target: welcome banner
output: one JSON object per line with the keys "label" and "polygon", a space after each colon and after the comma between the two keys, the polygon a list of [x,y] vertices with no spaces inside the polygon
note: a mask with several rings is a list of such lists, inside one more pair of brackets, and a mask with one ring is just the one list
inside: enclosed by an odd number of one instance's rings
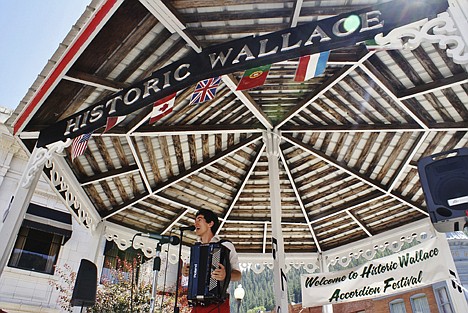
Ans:
{"label": "welcome banner", "polygon": [[447,257],[452,257],[445,238],[432,238],[414,247],[389,256],[367,262],[361,266],[348,270],[326,273],[301,275],[301,282],[303,307],[308,307],[361,300],[389,295],[420,287],[450,278],[449,267],[447,263]]}

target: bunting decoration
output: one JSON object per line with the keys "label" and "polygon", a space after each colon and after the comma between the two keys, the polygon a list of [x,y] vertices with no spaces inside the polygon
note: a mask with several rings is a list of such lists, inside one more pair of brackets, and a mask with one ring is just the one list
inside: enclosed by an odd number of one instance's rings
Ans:
{"label": "bunting decoration", "polygon": [[217,77],[208,79],[198,82],[195,89],[190,101],[189,105],[195,104],[199,104],[209,100],[212,100],[215,96],[217,89],[218,86],[221,80],[221,77]]}
{"label": "bunting decoration", "polygon": [[87,148],[89,139],[91,138],[92,132],[91,133],[87,133],[80,135],[77,137],[73,139],[71,147],[71,155],[72,161],[79,156],[80,156],[84,153]]}
{"label": "bunting decoration", "polygon": [[114,127],[121,122],[127,117],[125,116],[117,116],[113,117],[108,117],[107,120],[105,129],[103,133],[105,133]]}
{"label": "bunting decoration", "polygon": [[330,52],[331,51],[326,51],[315,54],[300,57],[298,66],[296,70],[294,81],[298,82],[302,82],[318,76],[324,73]]}
{"label": "bunting decoration", "polygon": [[238,91],[240,91],[250,89],[256,87],[261,86],[264,84],[270,69],[271,65],[271,64],[267,65],[266,65],[250,69],[245,71],[236,89]]}
{"label": "bunting decoration", "polygon": [[162,118],[172,112],[174,104],[175,104],[175,99],[176,93],[174,93],[157,101],[153,104],[153,108],[151,113],[149,122],[150,124],[154,124],[154,123]]}

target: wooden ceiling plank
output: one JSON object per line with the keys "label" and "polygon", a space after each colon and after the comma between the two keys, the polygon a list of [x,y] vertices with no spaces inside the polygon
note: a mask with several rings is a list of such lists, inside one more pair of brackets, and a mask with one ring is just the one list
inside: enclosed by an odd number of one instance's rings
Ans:
{"label": "wooden ceiling plank", "polygon": [[331,158],[336,159],[338,159],[340,154],[340,151],[345,143],[348,136],[348,133],[344,133],[344,132],[339,134],[338,139],[336,143],[335,147],[331,153]]}
{"label": "wooden ceiling plank", "polygon": [[167,139],[165,136],[158,136],[157,139],[159,143],[159,149],[156,150],[161,153],[164,163],[164,169],[168,178],[172,177],[174,176],[173,165],[171,160],[171,156],[169,150]]}
{"label": "wooden ceiling plank", "polygon": [[[381,119],[374,115],[375,114],[365,107],[366,106],[352,96],[350,92],[345,90],[340,84],[336,84],[333,90],[335,92],[343,98],[353,107],[354,107],[357,112],[358,116],[362,115],[367,117],[373,124],[377,124],[381,123]],[[363,98],[366,100],[363,102],[370,104],[372,98],[369,93],[366,93]],[[377,111],[379,111],[381,107],[380,105],[376,106],[373,106],[374,110],[377,106]],[[347,83],[350,79],[344,79],[344,82]],[[361,121],[359,124],[363,124]],[[375,105],[375,100],[374,103]]]}
{"label": "wooden ceiling plank", "polygon": [[[112,146],[116,153],[120,162],[121,167],[130,167],[130,165],[126,155],[125,154],[120,138],[116,137],[111,137]],[[138,194],[141,192],[139,189],[134,175],[130,173],[128,177],[133,194]],[[138,168],[137,164],[135,164],[136,168]]]}
{"label": "wooden ceiling plank", "polygon": [[149,127],[142,127],[132,134],[132,136],[145,136],[154,137],[162,135],[164,136],[177,135],[185,135],[208,134],[226,134],[249,133],[260,133],[264,130],[255,125],[249,124],[239,124],[209,124],[177,125],[157,125]]}
{"label": "wooden ceiling plank", "polygon": [[423,95],[428,93],[432,93],[436,91],[451,88],[457,86],[463,85],[468,83],[468,73],[464,72],[464,73],[457,74],[453,76],[448,77],[439,79],[436,81],[431,82],[401,91],[396,94],[399,100],[404,100],[415,97]]}
{"label": "wooden ceiling plank", "polygon": [[450,114],[447,109],[434,94],[425,94],[423,97],[428,101],[437,112],[440,116],[444,122],[454,122],[453,118]]}
{"label": "wooden ceiling plank", "polygon": [[145,150],[145,151],[148,155],[149,163],[150,161],[151,170],[154,176],[154,183],[157,184],[163,181],[163,179],[159,169],[159,167],[156,162],[156,156],[154,152],[155,151],[152,142],[151,138],[147,137],[143,137],[142,139]]}
{"label": "wooden ceiling plank", "polygon": [[187,139],[189,148],[190,161],[191,167],[196,166],[194,165],[198,164],[197,156],[197,152],[195,136],[193,135],[187,135]]}
{"label": "wooden ceiling plank", "polygon": [[[369,165],[366,169],[365,171],[365,175],[370,177],[375,171],[376,168],[378,164],[384,156],[384,153],[389,151],[390,149],[390,144],[395,136],[396,135],[395,133],[387,132],[386,134],[385,132],[382,142],[380,142],[376,152],[375,152]],[[401,146],[397,145],[396,146],[396,147],[390,150],[400,150]]]}
{"label": "wooden ceiling plank", "polygon": [[373,235],[364,225],[363,222],[362,222],[348,210],[346,210],[346,212],[363,231],[370,237],[374,236]]}
{"label": "wooden ceiling plank", "polygon": [[130,165],[127,167],[122,167],[118,169],[109,170],[89,177],[84,178],[79,180],[81,186],[84,186],[92,184],[98,182],[102,180],[107,180],[112,179],[119,176],[129,175],[133,173],[140,171],[138,167],[135,163],[135,165]]}
{"label": "wooden ceiling plank", "polygon": [[171,138],[172,138],[173,146],[174,149],[177,162],[178,170],[179,173],[184,172],[186,169],[185,164],[184,155],[181,143],[180,136],[176,135],[172,135]]}
{"label": "wooden ceiling plank", "polygon": [[353,169],[347,168],[346,164],[332,160],[325,154],[312,148],[305,146],[303,143],[296,140],[292,137],[288,135],[282,135],[284,139],[313,154],[341,170],[360,180],[364,183],[386,194],[399,200],[403,203],[419,211],[427,217],[428,213],[417,206],[398,195],[389,192],[377,183],[371,181]]}
{"label": "wooden ceiling plank", "polygon": [[353,167],[355,169],[360,172],[360,171],[364,169],[362,168],[365,161],[371,152],[372,149],[379,136],[379,133],[370,133],[369,137],[367,138],[365,143],[358,157],[357,156],[357,161]]}
{"label": "wooden ceiling plank", "polygon": [[102,88],[108,90],[112,92],[117,92],[129,86],[129,84],[116,82],[112,80],[110,80],[96,76],[96,75],[80,72],[76,70],[71,70],[62,78],[70,81],[77,83],[97,88]]}
{"label": "wooden ceiling plank", "polygon": [[210,148],[209,137],[207,134],[203,134],[201,135],[202,147],[202,156],[204,162],[210,158]]}
{"label": "wooden ceiling plank", "polygon": [[315,232],[311,224],[303,202],[302,201],[302,196],[298,189],[296,185],[296,183],[286,160],[284,152],[281,148],[281,145],[280,148],[280,158],[283,165],[289,181],[293,189],[295,196],[296,199],[299,204],[303,217],[307,223],[308,229],[313,239],[315,245],[318,251],[318,252],[322,252],[322,250],[319,242],[315,234]]}
{"label": "wooden ceiling plank", "polygon": [[112,216],[116,215],[135,204],[145,199],[151,195],[146,191],[144,193],[136,195],[133,195],[133,198],[129,199],[128,201],[123,203],[119,205],[113,206],[113,208],[109,210],[108,209],[105,213],[101,212],[100,211],[101,217],[105,220],[110,219]]}
{"label": "wooden ceiling plank", "polygon": [[[394,92],[391,91],[394,89],[388,89],[386,85],[379,79],[384,77],[381,74],[377,75],[372,71],[367,68],[367,65],[361,65],[360,67],[373,81],[377,83],[384,92],[401,108],[418,124],[423,128],[426,129],[428,128],[427,124],[433,120],[432,116],[430,116],[427,112],[419,103],[408,100],[407,99],[408,105],[407,105],[402,101],[399,100]],[[388,74],[393,76],[393,74]]]}
{"label": "wooden ceiling plank", "polygon": [[252,135],[249,139],[244,142],[240,142],[233,146],[229,147],[221,154],[213,157],[191,168],[186,172],[179,175],[173,177],[164,182],[157,185],[152,194],[156,194],[161,191],[184,179],[186,177],[188,177],[197,172],[209,166],[214,166],[216,162],[220,160],[242,148],[257,140],[262,137],[259,135]]}
{"label": "wooden ceiling plank", "polygon": [[348,210],[352,211],[363,206],[367,206],[373,202],[378,201],[382,199],[388,198],[388,196],[379,192],[375,191],[370,193],[363,197],[362,197],[344,205],[336,207],[331,210],[316,215],[312,218],[310,220],[312,224],[316,224],[318,227],[318,223],[328,219],[336,219],[338,215],[341,215]]}
{"label": "wooden ceiling plank", "polygon": [[[325,133],[334,133],[341,132],[350,133],[387,132],[403,133],[408,132],[421,132],[426,131],[416,124],[389,124],[371,125],[367,124],[365,125],[323,125],[319,127],[315,126],[299,125],[292,125],[284,126],[281,131],[283,133],[293,133],[297,136],[302,133],[314,133],[318,134]],[[350,130],[350,126],[352,127]]]}
{"label": "wooden ceiling plank", "polygon": [[274,128],[277,129],[281,129],[281,126],[288,122],[290,119],[300,111],[314,102],[331,89],[358,66],[364,62],[376,52],[369,52],[362,57],[356,64],[349,66],[345,66],[337,73],[332,77],[328,79],[322,84],[320,88],[316,90],[306,99],[293,108],[286,114],[284,119]]}
{"label": "wooden ceiling plank", "polygon": [[233,188],[236,188],[238,183],[221,175],[217,173],[216,173],[208,168],[205,168],[200,172],[207,176],[214,180],[215,180],[221,184],[225,184]]}
{"label": "wooden ceiling plank", "polygon": [[222,221],[220,224],[219,231],[224,227],[226,221],[229,217],[237,202],[246,185],[246,184],[250,177],[255,167],[259,161],[261,156],[265,149],[265,143],[257,146],[256,152],[252,154],[252,158],[250,160],[250,165],[245,169],[245,173],[244,177],[240,179],[240,184],[237,186],[236,191],[223,215]]}
{"label": "wooden ceiling plank", "polygon": [[[388,172],[393,165],[394,165],[397,160],[400,153],[401,153],[401,149],[392,149],[381,169],[376,178],[378,181],[382,181],[388,174]],[[405,146],[412,137],[414,133],[407,132],[400,135],[398,140],[395,147],[401,147]],[[394,174],[394,178],[389,179],[389,190],[394,189],[392,188],[393,182],[399,177],[398,173],[404,169],[402,168],[396,171],[396,174]],[[422,138],[418,135],[418,139],[415,140],[415,142],[422,142]],[[409,150],[414,151],[418,148],[413,147]]]}
{"label": "wooden ceiling plank", "polygon": [[[383,117],[391,123],[399,123],[398,119],[392,114],[373,97],[369,91],[369,89],[366,89],[361,86],[350,76],[349,76],[344,79],[344,82],[354,90],[357,94],[361,96],[361,98],[365,99],[366,103],[372,107],[375,110]],[[375,124],[382,124],[382,121],[378,118],[377,121],[372,122]],[[366,88],[374,88],[373,84],[366,86]],[[380,93],[380,87],[377,91],[380,96],[384,93]],[[356,72],[362,72],[361,70]],[[396,106],[400,112],[400,109]],[[403,114],[404,117],[407,114]]]}
{"label": "wooden ceiling plank", "polygon": [[[127,66],[116,76],[115,81],[126,81],[130,77],[138,70],[140,69],[142,65],[155,55],[157,50],[161,48],[168,41],[171,36],[171,33],[165,29],[161,29],[163,30],[159,30],[158,36],[151,40],[146,49],[140,50],[137,56],[133,59],[131,63]],[[149,67],[153,70],[163,64],[167,62],[176,52],[172,50],[173,51],[168,51],[167,55],[165,55],[158,59],[158,63],[154,63]],[[150,69],[147,67],[143,78],[141,73],[137,80],[137,81],[147,77],[147,71]],[[156,21],[151,23],[153,28],[159,23]],[[178,46],[175,44],[170,47]]]}
{"label": "wooden ceiling plank", "polygon": [[352,139],[350,145],[346,147],[346,151],[342,160],[343,163],[348,164],[349,164],[350,161],[352,156],[356,149],[358,144],[361,140],[364,135],[365,134],[358,132],[360,133],[356,133],[352,134]]}
{"label": "wooden ceiling plank", "polygon": [[[140,156],[141,156],[138,146],[136,142],[135,138],[126,135],[126,139],[134,160],[137,165],[138,166],[141,179],[142,179],[148,193],[151,192],[151,185],[146,174],[145,169]],[[123,147],[121,147],[120,141],[114,143],[114,147],[117,147],[117,150],[122,150],[119,154],[123,154]],[[133,186],[134,194],[138,194],[137,190],[139,189],[137,187],[132,185]],[[123,161],[126,158],[122,158]]]}

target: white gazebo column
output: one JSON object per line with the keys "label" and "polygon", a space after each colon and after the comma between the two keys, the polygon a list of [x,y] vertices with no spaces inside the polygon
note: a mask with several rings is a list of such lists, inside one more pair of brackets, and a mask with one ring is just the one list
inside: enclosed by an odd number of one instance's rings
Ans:
{"label": "white gazebo column", "polygon": [[3,225],[0,232],[0,249],[1,253],[0,266],[0,277],[9,258],[18,233],[28,207],[30,201],[32,197],[41,174],[44,163],[38,165],[38,160],[42,158],[46,150],[47,149],[35,147],[33,151],[28,163],[27,167],[23,174],[16,191],[13,200],[4,216]]}
{"label": "white gazebo column", "polygon": [[268,131],[264,133],[263,138],[266,145],[266,151],[268,160],[270,195],[271,216],[272,228],[272,248],[274,279],[274,290],[276,309],[276,313],[288,312],[289,305],[287,287],[288,289],[285,264],[285,255],[281,221],[281,196],[280,187],[279,164],[279,151],[280,137],[277,133]]}
{"label": "white gazebo column", "polygon": [[[322,254],[324,253],[320,253],[319,256],[319,261],[320,271],[321,273],[325,273],[329,272],[329,269],[326,263],[326,257]],[[329,305],[323,305],[322,308],[322,313],[333,313],[333,305],[331,304],[327,304]]]}
{"label": "white gazebo column", "polygon": [[51,158],[54,153],[61,153],[65,147],[71,144],[71,139],[66,142],[60,142],[49,145],[45,148],[41,148],[35,147],[30,157],[26,168],[20,180],[12,201],[2,218],[3,223],[0,232],[0,251],[1,255],[0,262],[0,277],[9,258],[17,236],[31,199],[34,193],[45,163]]}

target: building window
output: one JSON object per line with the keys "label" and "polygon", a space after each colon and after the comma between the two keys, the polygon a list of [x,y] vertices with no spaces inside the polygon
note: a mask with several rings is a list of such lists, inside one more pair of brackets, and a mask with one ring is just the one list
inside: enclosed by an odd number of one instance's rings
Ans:
{"label": "building window", "polygon": [[410,298],[411,302],[412,309],[414,313],[430,313],[430,310],[428,300],[425,294],[419,294],[415,295]]}
{"label": "building window", "polygon": [[392,301],[389,303],[390,310],[390,313],[406,313],[406,310],[404,301],[401,299],[397,299]]}
{"label": "building window", "polygon": [[454,313],[454,312],[448,292],[445,286],[444,287],[438,288],[435,291],[437,298],[439,306],[440,312],[443,313]]}
{"label": "building window", "polygon": [[20,230],[12,253],[9,261],[8,266],[37,272],[49,274],[53,275],[61,244],[64,236],[22,226]]}
{"label": "building window", "polygon": [[113,241],[106,241],[104,253],[104,261],[101,278],[101,284],[106,280],[114,283],[121,279],[131,279],[130,273],[132,272],[136,275],[132,278],[138,281],[140,265],[148,260],[141,252],[131,247],[121,251]]}

